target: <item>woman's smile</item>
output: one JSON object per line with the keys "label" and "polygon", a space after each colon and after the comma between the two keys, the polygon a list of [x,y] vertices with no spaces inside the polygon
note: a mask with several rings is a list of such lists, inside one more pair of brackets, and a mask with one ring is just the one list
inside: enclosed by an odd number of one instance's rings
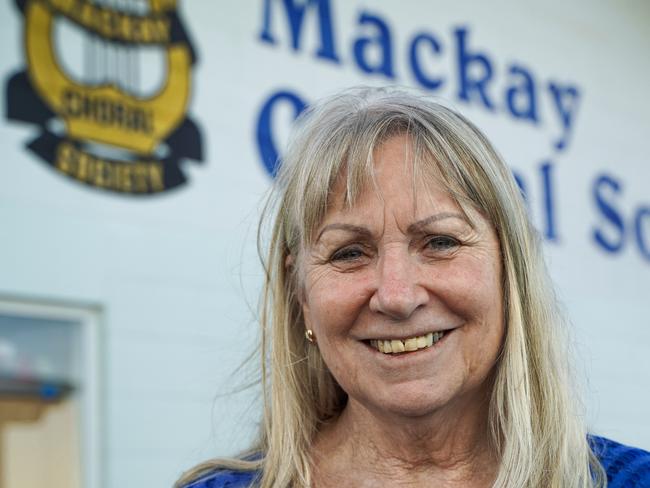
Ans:
{"label": "woman's smile", "polygon": [[438,343],[446,333],[441,331],[439,332],[431,332],[421,335],[414,336],[404,339],[373,339],[369,341],[369,345],[374,349],[382,353],[392,355],[405,354],[422,350],[427,349]]}

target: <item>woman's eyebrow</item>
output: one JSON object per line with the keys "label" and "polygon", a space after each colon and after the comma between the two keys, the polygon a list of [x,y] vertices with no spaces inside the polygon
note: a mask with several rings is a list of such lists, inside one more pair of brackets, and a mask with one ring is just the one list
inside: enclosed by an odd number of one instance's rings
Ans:
{"label": "woman's eyebrow", "polygon": [[323,234],[328,231],[335,230],[341,230],[359,235],[365,237],[371,237],[372,235],[371,231],[365,227],[360,226],[351,224],[341,223],[334,223],[326,225],[322,228],[314,242],[318,242]]}
{"label": "woman's eyebrow", "polygon": [[415,234],[424,232],[427,226],[437,221],[452,218],[458,219],[465,223],[469,225],[473,228],[474,226],[467,219],[463,214],[455,212],[442,212],[430,216],[426,218],[409,225],[407,229],[407,233],[411,234]]}
{"label": "woman's eyebrow", "polygon": [[[455,212],[440,212],[442,213],[435,214],[409,225],[406,232],[410,234],[415,234],[424,232],[427,226],[436,221],[452,218],[458,219],[474,228],[473,227],[463,214]],[[317,243],[325,232],[335,230],[342,230],[347,232],[356,234],[363,237],[372,237],[372,232],[365,227],[352,224],[340,223],[332,223],[323,227],[316,238],[315,242]]]}

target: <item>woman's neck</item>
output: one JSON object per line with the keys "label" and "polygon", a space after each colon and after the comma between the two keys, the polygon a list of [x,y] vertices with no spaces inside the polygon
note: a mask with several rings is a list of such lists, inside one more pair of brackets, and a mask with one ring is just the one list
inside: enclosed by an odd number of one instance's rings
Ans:
{"label": "woman's neck", "polygon": [[487,405],[474,402],[463,405],[449,405],[442,411],[438,411],[422,417],[405,417],[395,414],[374,412],[351,399],[339,417],[320,431],[315,441],[313,475],[315,488],[334,486],[358,487],[367,486],[424,486],[465,487],[490,487],[495,478],[498,468],[498,458],[491,449],[487,433]]}

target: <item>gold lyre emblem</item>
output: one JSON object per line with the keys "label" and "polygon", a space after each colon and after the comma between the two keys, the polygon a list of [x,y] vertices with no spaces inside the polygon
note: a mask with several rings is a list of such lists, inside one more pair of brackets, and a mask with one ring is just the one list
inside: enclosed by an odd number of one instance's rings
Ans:
{"label": "gold lyre emblem", "polygon": [[7,82],[7,115],[9,119],[34,123],[41,127],[41,135],[27,144],[30,150],[60,172],[82,183],[120,193],[143,194],[157,193],[183,184],[187,180],[179,164],[185,157],[199,161],[203,159],[200,129],[187,115],[195,53],[178,14],[175,0],[15,0],[25,19],[26,68],[12,75]]}
{"label": "gold lyre emblem", "polygon": [[[183,120],[188,101],[191,62],[189,50],[185,43],[172,43],[170,19],[165,13],[174,3],[152,2],[148,16],[138,16],[98,6],[86,0],[32,0],[27,5],[25,14],[26,28],[26,47],[29,74],[35,88],[41,97],[65,122],[68,135],[78,139],[95,141],[129,149],[142,154],[150,154],[161,141]],[[148,98],[136,98],[111,82],[97,86],[88,86],[72,80],[58,64],[52,41],[53,20],[56,15],[63,15],[91,33],[116,42],[164,45],[166,50],[167,78],[161,90]]]}

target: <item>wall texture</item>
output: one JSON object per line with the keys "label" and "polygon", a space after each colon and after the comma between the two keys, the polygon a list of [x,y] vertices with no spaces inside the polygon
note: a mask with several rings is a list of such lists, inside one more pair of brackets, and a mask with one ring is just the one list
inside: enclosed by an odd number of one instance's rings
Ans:
{"label": "wall texture", "polygon": [[550,1],[534,4],[503,0],[495,2],[280,0],[154,2],[100,2],[72,11],[60,0],[0,2],[0,73],[2,80],[0,143],[3,155],[0,167],[0,295],[97,307],[102,313],[101,350],[103,401],[102,464],[105,487],[169,486],[182,469],[213,455],[234,454],[254,437],[259,404],[256,390],[233,393],[248,380],[234,371],[256,344],[255,308],[261,277],[255,247],[257,215],[295,114],[312,100],[354,84],[400,84],[424,89],[464,113],[485,131],[510,164],[527,195],[533,219],[545,239],[549,265],[574,328],[578,374],[584,374],[588,419],[595,432],[649,449],[650,435],[647,419],[650,385],[650,168],[647,154],[650,102],[646,94],[649,75],[650,7],[644,2],[608,3]]}

